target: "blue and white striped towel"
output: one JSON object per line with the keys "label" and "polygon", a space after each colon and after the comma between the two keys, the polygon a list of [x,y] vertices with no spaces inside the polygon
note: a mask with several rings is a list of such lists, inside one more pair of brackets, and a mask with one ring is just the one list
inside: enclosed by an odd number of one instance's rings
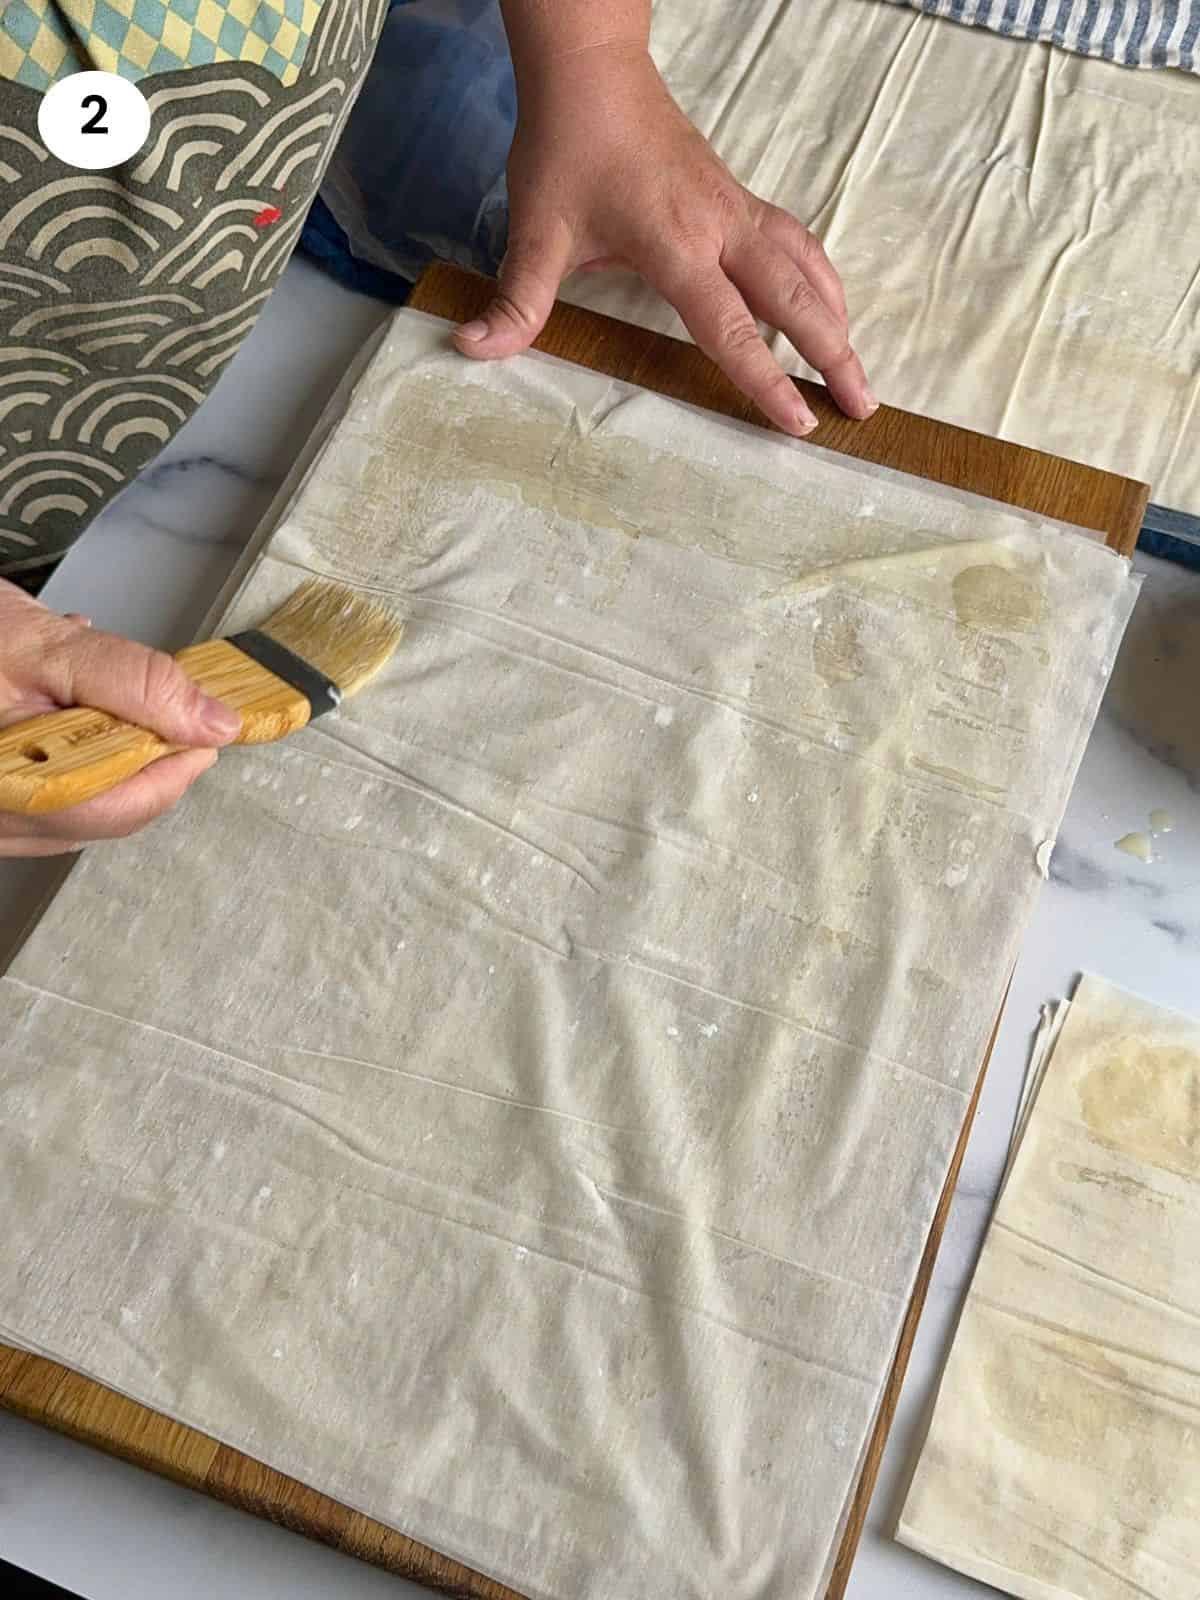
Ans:
{"label": "blue and white striped towel", "polygon": [[1200,0],[892,0],[926,12],[970,24],[984,26],[1005,35],[1049,42],[1069,50],[1135,67],[1173,67],[1196,73],[1200,41]]}

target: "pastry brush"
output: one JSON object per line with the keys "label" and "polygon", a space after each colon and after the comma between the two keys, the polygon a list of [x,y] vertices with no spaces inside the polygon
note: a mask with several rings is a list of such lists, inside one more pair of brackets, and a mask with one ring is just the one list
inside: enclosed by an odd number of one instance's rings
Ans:
{"label": "pastry brush", "polygon": [[[184,648],[174,658],[204,691],[239,712],[243,723],[236,744],[270,743],[294,732],[362,688],[388,660],[399,642],[402,625],[386,608],[343,585],[315,578],[302,584],[260,628]],[[66,809],[108,791],[163,756],[187,747],[169,743],[154,733],[96,709],[74,707],[45,714],[0,730],[0,811],[34,815]]]}

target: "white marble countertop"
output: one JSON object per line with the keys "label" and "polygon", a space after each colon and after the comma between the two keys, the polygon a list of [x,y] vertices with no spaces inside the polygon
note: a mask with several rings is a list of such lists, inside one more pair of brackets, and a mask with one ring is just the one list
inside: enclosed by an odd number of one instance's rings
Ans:
{"label": "white marble countertop", "polygon": [[[873,1508],[849,1590],[852,1600],[958,1600],[990,1592],[894,1545],[888,1537],[956,1313],[981,1239],[1005,1155],[1029,1040],[1042,1001],[1067,993],[1078,971],[1091,970],[1163,1004],[1200,1012],[1200,577],[1140,559],[1146,582],[1112,687],[1086,754],[1050,871],[1024,944]],[[385,310],[338,288],[304,263],[293,263],[252,337],[203,409],[166,452],[85,535],[44,596],[56,608],[84,610],[100,624],[172,648],[189,639],[353,353]],[[339,1600],[418,1599],[425,1591],[0,1412],[0,1556],[94,1600],[208,1600],[215,1591],[253,1600],[338,1595]],[[0,863],[0,958],[48,879],[48,864]],[[1147,866],[1112,848],[1119,835],[1142,828],[1156,806],[1173,813],[1175,830],[1159,842],[1161,859]]]}

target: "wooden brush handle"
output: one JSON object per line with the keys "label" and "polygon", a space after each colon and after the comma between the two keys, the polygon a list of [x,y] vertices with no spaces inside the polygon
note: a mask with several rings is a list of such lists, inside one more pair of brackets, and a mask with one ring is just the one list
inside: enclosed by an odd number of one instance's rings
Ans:
{"label": "wooden brush handle", "polygon": [[[46,714],[0,730],[0,810],[30,816],[66,809],[108,791],[163,756],[188,747],[168,743],[154,733],[98,710],[76,707]],[[195,644],[177,653],[175,659],[203,690],[241,713],[242,729],[236,742],[245,744],[273,742],[307,724],[311,706],[304,695],[224,639]]]}

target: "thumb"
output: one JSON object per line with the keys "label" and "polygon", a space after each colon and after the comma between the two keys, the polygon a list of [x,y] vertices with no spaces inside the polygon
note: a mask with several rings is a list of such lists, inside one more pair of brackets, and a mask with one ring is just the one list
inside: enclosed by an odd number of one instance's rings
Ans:
{"label": "thumb", "polygon": [[76,628],[69,637],[46,651],[39,665],[39,687],[63,706],[84,705],[107,712],[148,729],[174,744],[213,747],[231,742],[240,730],[241,720],[237,712],[203,692],[170,655],[105,632]]}
{"label": "thumb", "polygon": [[572,244],[569,228],[563,222],[549,235],[518,235],[512,238],[499,273],[497,293],[481,317],[458,328],[453,336],[460,351],[477,359],[497,359],[527,350],[542,330],[550,314],[560,284],[570,269]]}

